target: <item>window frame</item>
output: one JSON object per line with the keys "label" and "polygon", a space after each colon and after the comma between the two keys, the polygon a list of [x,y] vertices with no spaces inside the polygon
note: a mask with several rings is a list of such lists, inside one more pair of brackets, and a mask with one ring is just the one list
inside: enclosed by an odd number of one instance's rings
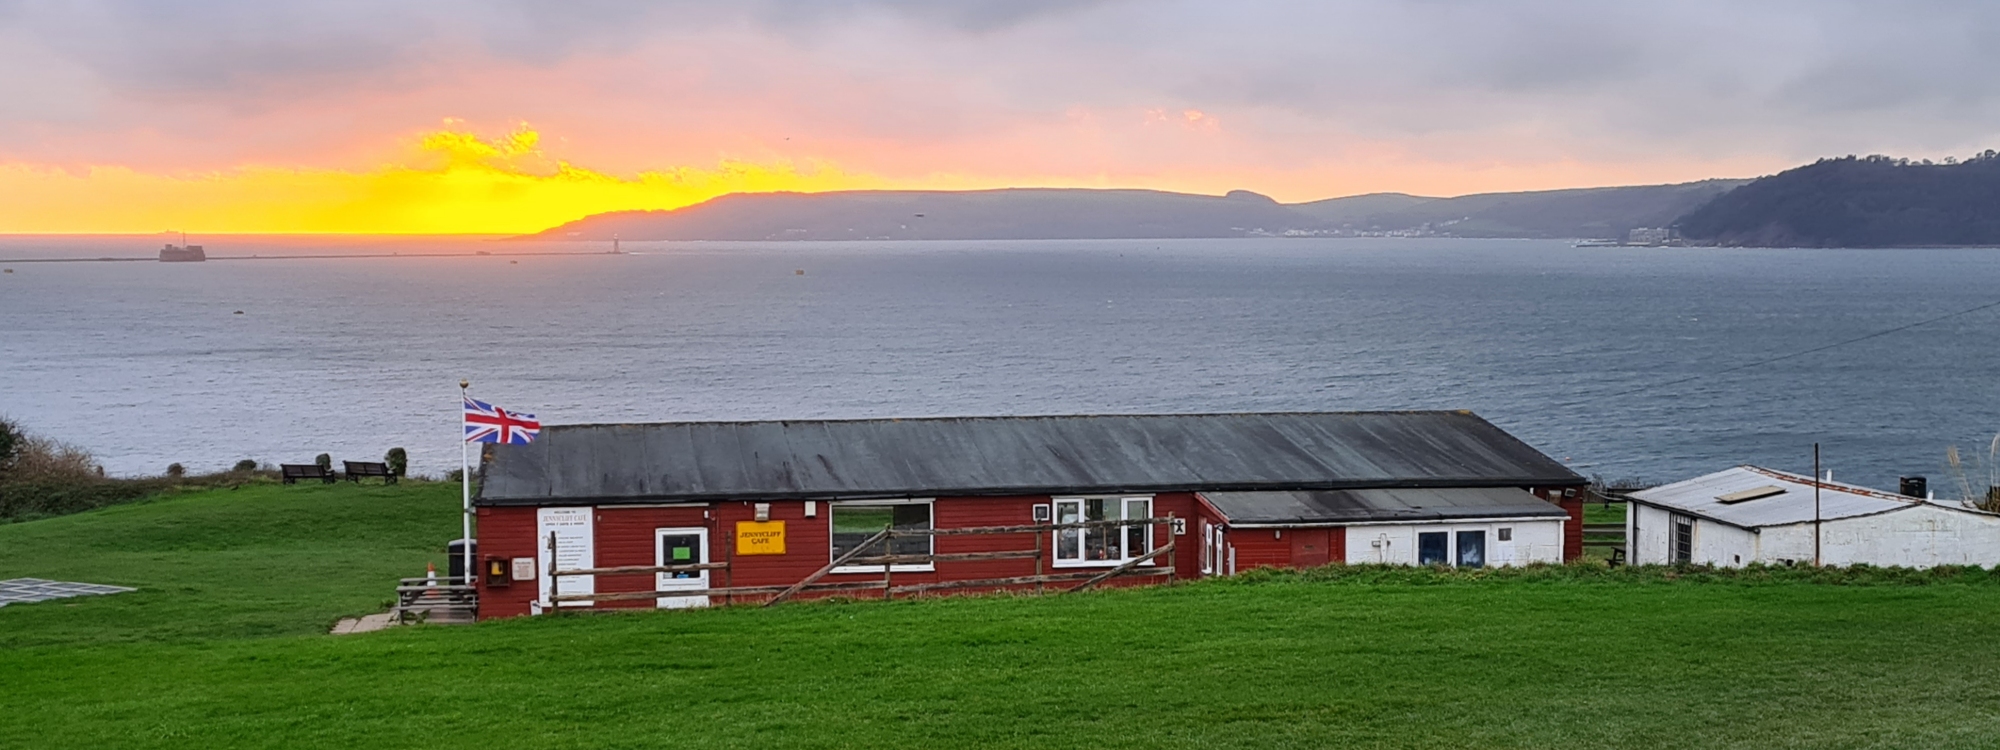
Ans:
{"label": "window frame", "polygon": [[[926,507],[931,529],[936,530],[935,498],[908,498],[904,499],[844,501],[827,502],[825,512],[828,534],[828,544],[829,562],[836,558],[834,522],[840,509],[844,507],[892,506],[899,505],[922,505]],[[913,572],[935,572],[935,564],[851,565],[834,567],[829,574],[871,574]],[[936,536],[925,536],[929,550],[926,554],[935,555]]]}
{"label": "window frame", "polygon": [[[1082,518],[1087,508],[1086,501],[1093,500],[1115,501],[1120,514],[1118,520],[1129,520],[1125,514],[1133,501],[1144,501],[1146,518],[1156,517],[1157,495],[1118,495],[1088,495],[1052,497],[1050,503],[1053,519],[1057,523],[1062,523],[1064,503],[1078,504],[1078,517]],[[1061,530],[1050,530],[1049,535],[1051,566],[1055,568],[1112,568],[1131,562],[1137,555],[1129,555],[1129,535],[1134,527],[1119,527],[1118,531],[1121,557],[1113,560],[1068,559],[1061,556]],[[1151,524],[1138,528],[1142,530],[1147,553],[1157,550],[1158,542]],[[1079,555],[1085,549],[1084,536],[1086,529],[1076,529],[1079,536]],[[1140,567],[1158,566],[1160,562],[1157,556],[1139,564]]]}

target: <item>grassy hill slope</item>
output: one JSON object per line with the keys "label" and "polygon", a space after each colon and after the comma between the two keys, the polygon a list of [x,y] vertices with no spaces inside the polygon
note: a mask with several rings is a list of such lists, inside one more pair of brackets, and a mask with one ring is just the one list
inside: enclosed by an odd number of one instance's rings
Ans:
{"label": "grassy hill slope", "polygon": [[0,651],[48,644],[97,644],[122,641],[175,641],[323,633],[338,617],[386,610],[398,577],[421,575],[427,562],[445,563],[442,544],[458,536],[458,484],[407,482],[394,488],[375,485],[262,484],[169,496],[158,500],[21,523],[0,525],[0,579],[28,577],[119,585],[140,589],[133,593],[0,608]]}
{"label": "grassy hill slope", "polygon": [[[1986,573],[1896,576],[1826,573],[1822,584],[1793,573],[1718,576],[1558,568],[1514,573],[1339,569],[1037,599],[996,597],[518,619],[457,628],[417,627],[339,638],[316,634],[336,613],[369,610],[454,527],[451,485],[396,488],[297,487],[213,493],[0,527],[0,577],[33,575],[141,585],[140,593],[0,608],[0,747],[1038,747],[1988,747],[2000,733],[1999,582]],[[287,576],[300,586],[281,586],[246,573]]]}

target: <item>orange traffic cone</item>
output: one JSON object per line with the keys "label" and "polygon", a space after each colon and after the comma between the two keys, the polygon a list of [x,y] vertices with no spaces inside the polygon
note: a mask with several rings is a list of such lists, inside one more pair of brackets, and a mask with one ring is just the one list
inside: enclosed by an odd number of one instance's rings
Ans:
{"label": "orange traffic cone", "polygon": [[434,563],[427,563],[427,586],[437,586],[437,572]]}

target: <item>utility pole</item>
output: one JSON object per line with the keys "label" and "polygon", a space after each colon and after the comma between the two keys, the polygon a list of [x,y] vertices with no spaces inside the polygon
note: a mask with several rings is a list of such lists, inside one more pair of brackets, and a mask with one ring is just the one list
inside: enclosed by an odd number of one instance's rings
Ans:
{"label": "utility pole", "polygon": [[1814,500],[1814,567],[1822,567],[1821,516],[1821,465],[1820,444],[1814,443],[1814,473],[1813,478]]}

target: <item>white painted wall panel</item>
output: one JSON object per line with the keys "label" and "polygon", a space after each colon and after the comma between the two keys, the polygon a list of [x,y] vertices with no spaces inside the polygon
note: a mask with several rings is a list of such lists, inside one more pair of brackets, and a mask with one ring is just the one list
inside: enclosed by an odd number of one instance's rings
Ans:
{"label": "white painted wall panel", "polygon": [[[1384,564],[1415,565],[1417,561],[1416,536],[1418,532],[1444,531],[1449,534],[1453,545],[1451,555],[1456,558],[1456,532],[1464,530],[1480,530],[1485,532],[1487,561],[1488,566],[1519,566],[1538,562],[1561,563],[1564,521],[1557,519],[1534,519],[1494,523],[1449,523],[1353,526],[1346,527],[1346,563],[1351,564]],[[1502,527],[1512,530],[1510,541],[1500,541],[1498,532]]]}
{"label": "white painted wall panel", "polygon": [[1346,526],[1345,552],[1347,564],[1383,564],[1414,565],[1416,560],[1415,529],[1411,526]]}
{"label": "white painted wall panel", "polygon": [[1642,565],[1657,565],[1670,563],[1672,536],[1671,521],[1672,515],[1667,511],[1633,502],[1628,511],[1628,563]]}

